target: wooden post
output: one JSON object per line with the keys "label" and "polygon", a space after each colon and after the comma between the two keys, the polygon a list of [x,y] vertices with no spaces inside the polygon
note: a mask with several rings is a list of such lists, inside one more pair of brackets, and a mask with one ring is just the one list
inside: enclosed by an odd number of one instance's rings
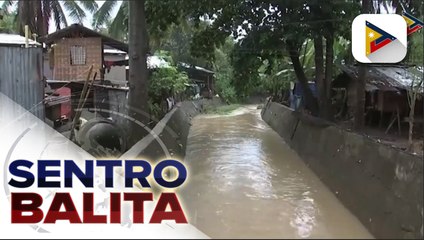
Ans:
{"label": "wooden post", "polygon": [[25,48],[29,48],[29,26],[27,25],[25,25]]}
{"label": "wooden post", "polygon": [[[82,110],[80,109],[82,108],[84,104],[84,100],[86,99],[86,95],[88,91],[87,91],[89,86],[89,82],[92,72],[94,66],[92,64],[91,67],[90,66],[89,71],[81,94],[79,100],[75,115],[72,123],[70,136],[69,138],[72,142],[74,139],[74,130],[76,126],[81,115]],[[94,82],[94,77],[93,80]]]}
{"label": "wooden post", "polygon": [[100,70],[100,79],[102,84],[104,83],[105,67],[104,68],[105,64],[104,49],[104,44],[102,39],[101,44],[102,42],[101,47],[101,57],[102,61],[101,66],[102,66]]}

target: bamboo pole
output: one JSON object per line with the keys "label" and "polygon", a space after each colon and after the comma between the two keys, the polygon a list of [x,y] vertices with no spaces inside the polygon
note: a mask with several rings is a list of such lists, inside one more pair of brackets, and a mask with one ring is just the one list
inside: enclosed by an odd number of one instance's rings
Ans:
{"label": "bamboo pole", "polygon": [[72,123],[70,137],[68,138],[72,141],[74,140],[74,136],[75,136],[74,130],[78,122],[82,112],[82,108],[84,104],[84,99],[86,99],[87,92],[89,84],[89,81],[91,77],[92,71],[94,66],[92,64],[91,67],[90,66],[89,71],[81,94],[79,100],[75,115]]}

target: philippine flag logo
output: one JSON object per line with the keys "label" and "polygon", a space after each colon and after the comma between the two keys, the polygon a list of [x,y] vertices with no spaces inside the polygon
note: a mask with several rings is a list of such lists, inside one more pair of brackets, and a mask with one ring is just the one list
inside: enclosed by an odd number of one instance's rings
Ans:
{"label": "philippine flag logo", "polygon": [[352,24],[352,54],[357,61],[363,63],[396,63],[402,61],[406,55],[407,51],[407,24],[402,16],[394,14],[362,14],[355,18]]}
{"label": "philippine flag logo", "polygon": [[396,37],[392,36],[392,35],[379,28],[373,24],[367,21],[366,22],[366,55],[368,56],[373,53],[390,43],[396,40]]}
{"label": "philippine flag logo", "polygon": [[424,23],[410,14],[405,12],[403,14],[403,18],[404,18],[406,22],[408,27],[407,30],[407,34],[409,35],[419,30],[423,27]]}

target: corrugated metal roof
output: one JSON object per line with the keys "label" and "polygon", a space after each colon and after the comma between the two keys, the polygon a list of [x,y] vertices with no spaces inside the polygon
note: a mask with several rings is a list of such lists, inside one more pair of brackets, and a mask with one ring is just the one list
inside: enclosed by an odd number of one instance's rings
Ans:
{"label": "corrugated metal roof", "polygon": [[[147,63],[148,69],[165,68],[166,68],[170,67],[170,63],[165,60],[162,58],[158,56],[148,56],[147,59]],[[126,69],[129,69],[129,66],[126,66]],[[125,58],[128,59],[128,56]]]}
{"label": "corrugated metal roof", "polygon": [[120,50],[114,49],[106,49],[105,47],[104,52],[105,54],[109,54],[114,55],[114,54],[119,55],[128,54],[125,52]]}
{"label": "corrugated metal roof", "polygon": [[189,68],[188,69],[192,68],[196,70],[204,72],[210,74],[214,74],[214,72],[210,70],[206,69],[202,67],[197,66],[193,66],[189,64],[182,62],[181,61],[180,65],[185,68]]}
{"label": "corrugated metal roof", "polygon": [[[422,67],[387,66],[368,66],[367,68],[366,85],[367,91],[379,90],[388,91],[398,91],[399,89],[408,90],[410,89],[412,85],[416,86],[421,81],[423,72]],[[347,66],[342,64],[341,70],[355,80],[359,78],[359,66],[355,66],[351,65]],[[421,87],[420,92],[423,92],[423,87]]]}
{"label": "corrugated metal roof", "polygon": [[384,75],[391,86],[402,89],[409,89],[413,86],[416,87],[422,79],[422,71],[420,76],[420,72],[419,69],[410,68],[392,67],[379,67],[375,69],[383,75]]}
{"label": "corrugated metal roof", "polygon": [[[0,33],[0,44],[5,45],[25,45],[25,37],[18,35],[14,34],[10,34]],[[29,45],[34,46],[40,46],[41,44],[33,40],[29,39]]]}
{"label": "corrugated metal roof", "polygon": [[40,41],[42,41],[49,45],[52,44],[60,39],[65,38],[69,38],[73,37],[77,33],[79,33],[81,37],[97,37],[101,38],[104,44],[116,49],[123,51],[128,52],[128,44],[122,42],[97,32],[91,29],[85,27],[79,24],[73,24],[68,27],[62,29],[48,35],[40,38]]}

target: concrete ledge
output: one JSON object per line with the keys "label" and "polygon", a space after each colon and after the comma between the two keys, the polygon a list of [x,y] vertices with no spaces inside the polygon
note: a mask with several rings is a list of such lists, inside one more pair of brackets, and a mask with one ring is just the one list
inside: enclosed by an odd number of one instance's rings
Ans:
{"label": "concrete ledge", "polygon": [[297,113],[282,105],[270,101],[262,111],[262,117],[299,155],[305,162],[336,195],[341,201],[369,230],[376,238],[423,238],[423,160],[416,156],[380,143],[368,137],[344,130],[337,126],[319,119]]}
{"label": "concrete ledge", "polygon": [[212,105],[216,105],[220,104],[220,99],[215,99],[211,100],[203,99],[199,100],[182,102],[181,105],[175,108],[170,112],[160,121],[157,124],[152,130],[152,132],[137,143],[121,157],[121,159],[142,158],[156,161],[171,157],[178,159],[183,159],[185,154],[186,145],[192,118],[203,111],[204,106],[212,104]]}

